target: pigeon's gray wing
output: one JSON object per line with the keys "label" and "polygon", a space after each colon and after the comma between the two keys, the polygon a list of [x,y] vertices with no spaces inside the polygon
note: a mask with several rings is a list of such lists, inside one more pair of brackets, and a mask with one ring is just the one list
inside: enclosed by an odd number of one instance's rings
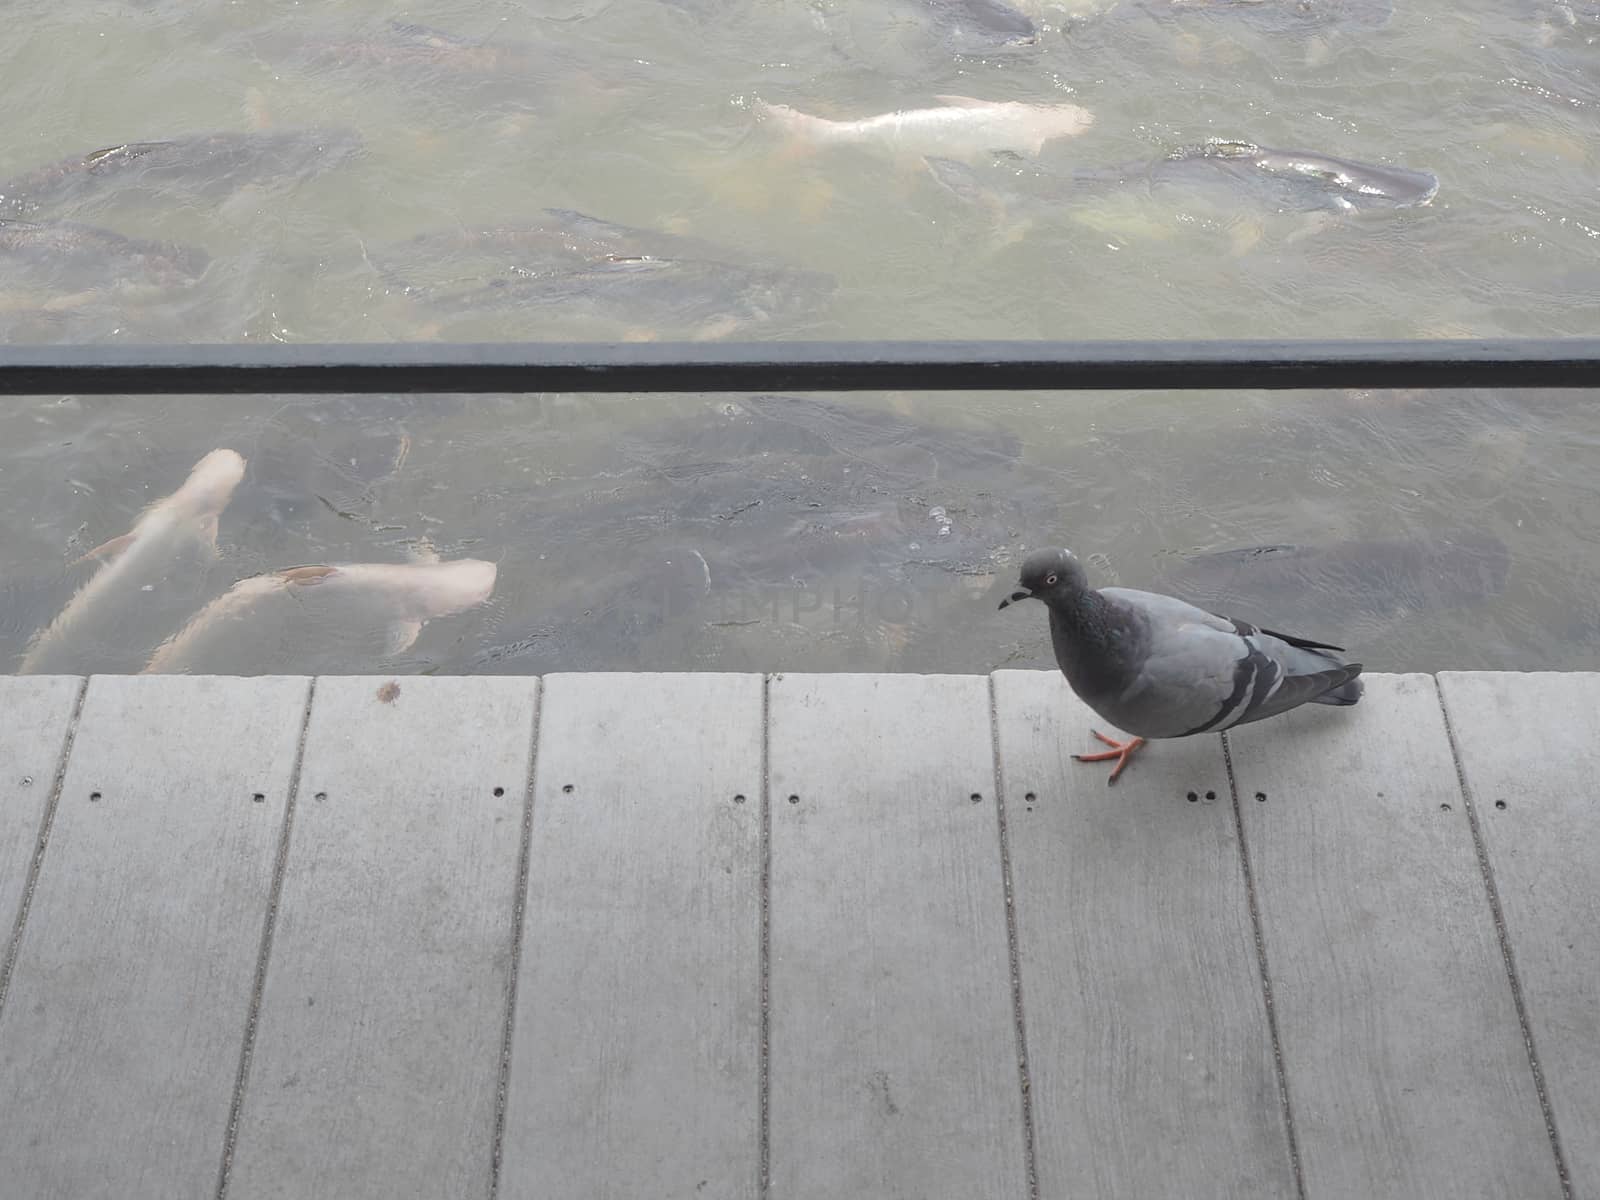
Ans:
{"label": "pigeon's gray wing", "polygon": [[1331,703],[1355,703],[1360,685],[1347,688],[1361,671],[1360,664],[1345,664],[1319,645],[1299,639],[1288,640],[1245,623],[1213,614],[1171,597],[1125,589],[1102,589],[1101,594],[1138,617],[1146,632],[1143,661],[1136,663],[1132,679],[1112,704],[1117,714],[1107,714],[1127,731],[1153,737],[1174,737],[1221,730],[1269,717],[1326,696]]}

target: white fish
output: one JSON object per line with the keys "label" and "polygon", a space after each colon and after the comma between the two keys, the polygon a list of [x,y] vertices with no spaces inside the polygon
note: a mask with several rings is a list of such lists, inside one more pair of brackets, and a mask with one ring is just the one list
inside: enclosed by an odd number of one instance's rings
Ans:
{"label": "white fish", "polygon": [[128,533],[102,545],[84,557],[106,560],[93,577],[76,593],[56,619],[37,636],[20,664],[20,673],[73,672],[83,667],[75,658],[83,652],[80,645],[74,653],[74,636],[96,621],[125,613],[178,567],[198,556],[208,559],[215,555],[218,519],[244,474],[246,460],[231,449],[216,449],[198,462],[183,485],[175,493],[147,507]]}
{"label": "white fish", "polygon": [[262,669],[286,670],[286,656],[305,655],[306,621],[319,618],[336,633],[340,645],[357,644],[362,628],[381,627],[385,633],[384,655],[393,656],[412,646],[426,620],[462,612],[489,599],[498,572],[494,563],[470,558],[441,563],[431,553],[421,561],[404,564],[356,564],[299,566],[245,579],[200,611],[181,631],[158,648],[145,667],[145,673],[188,671],[199,665],[214,671],[220,658],[252,646]]}
{"label": "white fish", "polygon": [[906,154],[972,156],[1003,149],[1037,156],[1045,141],[1081,133],[1093,123],[1093,115],[1077,105],[990,101],[947,95],[937,97],[942,107],[897,111],[851,121],[836,121],[802,112],[788,106],[756,101],[756,110],[798,139],[821,144],[878,144]]}

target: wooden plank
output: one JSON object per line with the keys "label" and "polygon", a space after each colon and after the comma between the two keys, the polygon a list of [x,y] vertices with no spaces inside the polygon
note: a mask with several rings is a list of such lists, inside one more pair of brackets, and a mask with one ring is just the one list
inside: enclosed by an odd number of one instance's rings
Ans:
{"label": "wooden plank", "polygon": [[522,827],[538,680],[530,678],[343,678],[319,678],[309,726],[297,808],[228,1189],[233,1200],[262,1196],[417,1197],[480,1196],[488,1193],[500,1064],[508,1003]]}
{"label": "wooden plank", "polygon": [[1111,789],[1106,764],[1077,764],[1070,755],[1097,749],[1089,729],[1111,730],[1070,692],[1058,672],[1007,670],[993,676],[1034,1115],[1038,1184],[1042,1197],[1292,1197],[1295,1184],[1221,741],[1213,736],[1148,746]]}
{"label": "wooden plank", "polygon": [[32,864],[82,679],[65,676],[0,676],[0,783],[0,960],[5,954],[22,902],[29,870]]}
{"label": "wooden plank", "polygon": [[1362,704],[1345,710],[1312,706],[1228,733],[1254,876],[1307,1196],[1537,1198],[1561,1195],[1433,680],[1427,675],[1373,675]]}
{"label": "wooden plank", "polygon": [[605,675],[549,676],[543,698],[525,923],[499,1196],[503,1198],[717,1196],[754,1195],[759,1177],[762,676],[729,674]]}
{"label": "wooden plank", "polygon": [[0,1028],[0,1151],[8,1196],[63,1197],[210,1196],[216,1186],[309,681],[296,678],[98,677],[88,687]]}
{"label": "wooden plank", "polygon": [[770,1167],[772,1195],[796,1200],[843,1197],[1004,1200],[1027,1194],[1018,1052],[1011,992],[986,678],[974,676],[787,675],[770,683]]}
{"label": "wooden plank", "polygon": [[1446,673],[1438,676],[1496,888],[1555,1127],[1565,1155],[1574,1196],[1600,1196],[1600,823],[1596,819],[1596,780],[1600,778],[1600,675],[1568,673]]}

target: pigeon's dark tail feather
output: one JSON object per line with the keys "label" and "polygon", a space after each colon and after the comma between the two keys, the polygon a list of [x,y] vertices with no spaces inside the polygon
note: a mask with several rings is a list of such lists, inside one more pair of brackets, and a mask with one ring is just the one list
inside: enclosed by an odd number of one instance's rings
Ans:
{"label": "pigeon's dark tail feather", "polygon": [[1342,673],[1343,677],[1339,682],[1313,699],[1314,703],[1338,706],[1347,706],[1357,704],[1363,693],[1363,686],[1358,677],[1362,670],[1362,664],[1349,664]]}
{"label": "pigeon's dark tail feather", "polygon": [[1325,650],[1343,653],[1345,648],[1325,643],[1322,643],[1270,630],[1262,629],[1261,632],[1294,646],[1310,650]]}

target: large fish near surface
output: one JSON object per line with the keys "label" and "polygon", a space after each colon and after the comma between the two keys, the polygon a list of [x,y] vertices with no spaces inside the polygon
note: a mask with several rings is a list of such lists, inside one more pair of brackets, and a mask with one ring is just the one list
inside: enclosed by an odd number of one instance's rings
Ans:
{"label": "large fish near surface", "polygon": [[[854,646],[858,663],[886,653],[907,669],[950,669],[953,650],[942,621],[967,606],[974,621],[986,619],[983,598],[1028,523],[1059,518],[1059,480],[1049,472],[1023,470],[1019,439],[996,422],[966,410],[937,425],[869,404],[786,396],[739,396],[695,405],[693,411],[608,436],[594,458],[572,454],[569,466],[530,493],[515,485],[488,498],[538,554],[520,573],[535,572],[540,590],[530,618],[499,621],[472,662],[475,670],[668,669],[691,660],[727,669],[813,662],[819,636],[840,653]],[[976,644],[960,670],[982,666]]]}
{"label": "large fish near surface", "polygon": [[1458,537],[1386,541],[1353,541],[1321,546],[1284,544],[1259,546],[1193,556],[1160,578],[1157,586],[1203,606],[1239,612],[1242,617],[1276,611],[1287,620],[1352,619],[1386,622],[1414,614],[1474,606],[1503,593],[1510,573],[1510,553],[1502,540],[1484,533],[1467,533]]}
{"label": "large fish near surface", "polygon": [[928,157],[927,164],[935,179],[963,199],[993,207],[1049,208],[1078,202],[1110,189],[1139,189],[1157,198],[1175,192],[1218,191],[1234,203],[1241,199],[1271,211],[1342,212],[1412,208],[1429,205],[1438,193],[1439,179],[1430,172],[1405,167],[1363,163],[1310,151],[1270,149],[1245,141],[1215,140],[1196,146],[1184,147],[1154,161],[1144,160],[1122,166],[1056,174],[998,164],[980,170],[950,159]]}
{"label": "large fish near surface", "polygon": [[1241,19],[1269,33],[1308,31],[1340,26],[1356,29],[1378,29],[1388,24],[1393,15],[1393,0],[1139,0],[1135,7],[1159,16],[1183,16],[1202,14]]}
{"label": "large fish near surface", "polygon": [[466,76],[497,76],[529,72],[544,65],[546,52],[530,43],[511,41],[474,41],[419,24],[389,19],[376,32],[363,36],[316,36],[304,49],[314,60],[343,65],[363,65],[404,70],[422,68]]}
{"label": "large fish near surface", "polygon": [[103,148],[41,168],[0,185],[0,214],[25,216],[110,193],[173,191],[190,198],[219,199],[246,185],[277,179],[306,179],[350,159],[363,147],[361,137],[353,131],[340,128],[265,132],[227,132],[168,140],[124,143]]}
{"label": "large fish near surface", "polygon": [[0,268],[9,284],[69,291],[117,285],[183,286],[194,282],[204,273],[210,257],[200,248],[130,238],[109,230],[71,222],[39,222],[0,218]]}
{"label": "large fish near surface", "polygon": [[756,111],[798,141],[819,145],[866,145],[909,154],[969,157],[1004,150],[1036,156],[1048,140],[1080,134],[1093,124],[1093,114],[1073,103],[1039,104],[1010,101],[991,101],[948,95],[938,97],[939,107],[897,111],[854,120],[830,120],[786,106],[757,101]]}
{"label": "large fish near surface", "polygon": [[1029,16],[1001,0],[912,0],[912,8],[929,21],[952,52],[959,55],[980,56],[994,52],[1036,45],[1038,41],[1038,28]]}
{"label": "large fish near surface", "polygon": [[603,89],[640,77],[651,68],[635,59],[614,55],[606,63],[596,63],[564,42],[503,39],[472,39],[414,23],[389,19],[366,31],[315,29],[302,26],[278,27],[249,39],[251,50],[277,61],[323,69],[364,71],[375,77],[385,75],[406,83],[449,88],[502,84],[514,85],[519,95],[547,94],[561,88],[568,99],[572,86],[590,83]]}
{"label": "large fish near surface", "polygon": [[434,559],[401,564],[367,563],[299,566],[242,580],[196,615],[187,626],[158,648],[145,667],[146,674],[192,671],[237,674],[286,671],[296,666],[320,669],[318,634],[326,645],[363,648],[362,636],[376,632],[383,638],[381,653],[391,657],[411,647],[427,620],[460,613],[485,602],[493,591],[497,570],[494,563],[469,558],[445,562]]}
{"label": "large fish near surface", "polygon": [[21,673],[76,673],[92,652],[81,642],[94,627],[113,624],[144,606],[160,603],[155,588],[187,564],[215,555],[218,520],[245,472],[245,459],[230,449],[217,449],[203,458],[176,492],[146,509],[129,532],[90,553],[105,563],[33,642],[18,668]]}
{"label": "large fish near surface", "polygon": [[708,241],[611,223],[569,210],[549,209],[543,221],[423,235],[370,257],[389,284],[442,314],[458,315],[524,309],[548,310],[615,323],[628,331],[641,330],[657,335],[682,334],[698,339],[721,337],[738,330],[796,319],[819,309],[835,289],[833,279],[817,272],[742,261],[735,251]]}

